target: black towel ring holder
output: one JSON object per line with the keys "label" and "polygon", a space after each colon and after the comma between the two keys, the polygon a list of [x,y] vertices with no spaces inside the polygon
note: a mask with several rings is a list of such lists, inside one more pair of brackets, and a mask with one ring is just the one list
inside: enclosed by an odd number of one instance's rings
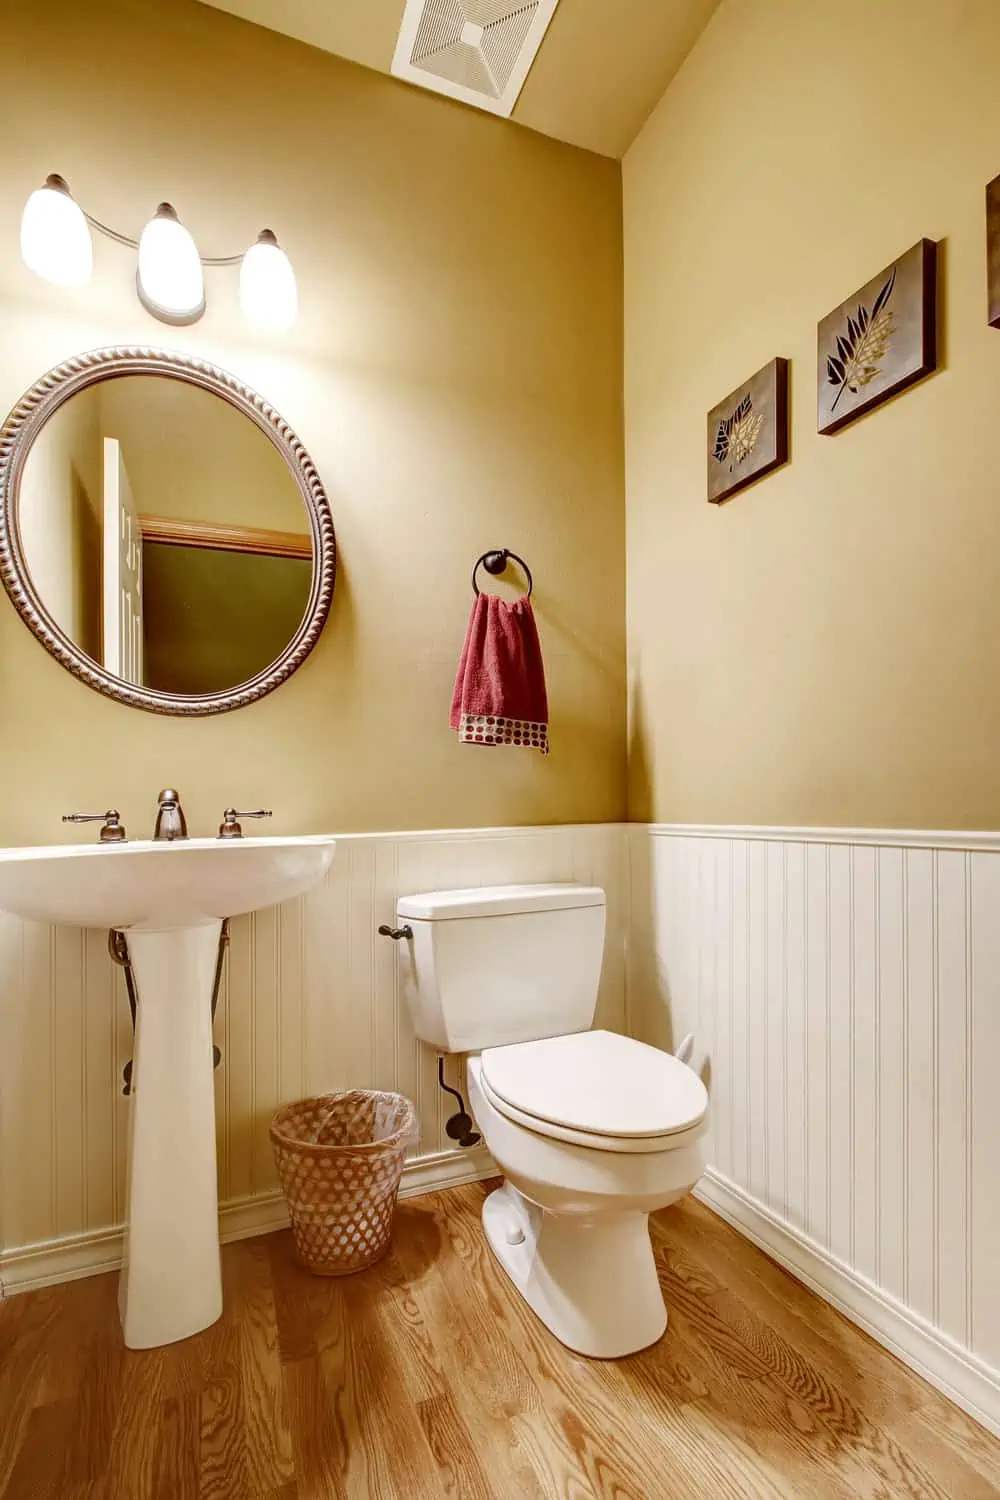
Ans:
{"label": "black towel ring holder", "polygon": [[475,578],[480,565],[484,566],[487,572],[494,577],[504,573],[508,560],[516,562],[524,572],[528,582],[527,597],[530,598],[533,591],[533,582],[531,572],[525,561],[519,555],[505,548],[486,552],[477,560],[472,573],[472,585],[474,592],[477,596],[481,593]]}

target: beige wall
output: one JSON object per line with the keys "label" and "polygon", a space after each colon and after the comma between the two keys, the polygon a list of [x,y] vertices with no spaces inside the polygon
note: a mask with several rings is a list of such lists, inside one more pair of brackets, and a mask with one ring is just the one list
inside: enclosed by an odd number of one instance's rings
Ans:
{"label": "beige wall", "polygon": [[[993,437],[1000,395],[1000,334],[985,325],[983,188],[1000,169],[1000,9],[993,0],[846,0],[833,7],[792,0],[726,0],[624,162],[632,818],[673,821],[965,828],[1000,826],[1000,693],[996,691],[1000,622],[1000,530]],[[816,435],[816,321],[922,235],[942,241],[943,340],[940,373],[833,438]],[[792,463],[719,510],[705,503],[705,415],[714,403],[777,353],[791,358]]]}
{"label": "beige wall", "polygon": [[277,448],[252,421],[221,398],[182,381],[138,376],[104,381],[99,384],[102,432],[120,440],[136,506],[141,514],[212,523],[308,533],[308,517],[294,477]]}
{"label": "beige wall", "polygon": [[[68,808],[116,805],[136,832],[148,829],[158,788],[179,785],[193,830],[208,831],[229,804],[273,806],[275,831],[480,825],[615,819],[624,811],[624,545],[620,386],[620,186],[618,166],[420,92],[193,4],[12,0],[0,20],[0,90],[7,122],[0,191],[0,402],[10,406],[42,371],[81,348],[144,341],[210,358],[250,382],[283,412],[312,452],[330,494],[341,552],[336,601],[320,646],[299,673],[267,700],[233,715],[187,723],[122,708],[80,686],[35,643],[6,600],[0,601],[0,774],[19,791],[0,805],[0,842],[42,842],[64,836],[57,817]],[[300,283],[301,319],[286,337],[256,336],[239,317],[236,271],[208,271],[209,313],[191,330],[159,326],[136,303],[132,254],[98,239],[92,284],[74,293],[39,282],[20,263],[15,230],[27,191],[57,169],[93,213],[135,234],[161,198],[171,199],[207,254],[229,253],[273,225],[292,256]],[[458,747],[447,727],[450,692],[471,598],[467,575],[478,552],[502,544],[523,552],[532,566],[552,704],[552,756]]]}
{"label": "beige wall", "polygon": [[19,523],[25,560],[39,595],[60,630],[95,656],[100,655],[101,607],[102,444],[98,392],[91,388],[62,406],[44,427],[34,443],[24,469],[19,502]]}

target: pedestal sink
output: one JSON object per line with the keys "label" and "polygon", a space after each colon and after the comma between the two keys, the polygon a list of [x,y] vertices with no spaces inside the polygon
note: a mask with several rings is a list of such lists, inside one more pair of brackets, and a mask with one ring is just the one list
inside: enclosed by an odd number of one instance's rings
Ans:
{"label": "pedestal sink", "polygon": [[222,1310],[219,1246],[211,1013],[211,997],[222,919],[301,895],[321,879],[333,860],[336,843],[328,836],[288,838],[194,839],[0,850],[0,907],[25,919],[125,930],[138,993],[133,1065],[127,1200],[126,1250],[119,1299],[125,1342],[131,1348],[155,1347],[187,1337],[215,1322]]}

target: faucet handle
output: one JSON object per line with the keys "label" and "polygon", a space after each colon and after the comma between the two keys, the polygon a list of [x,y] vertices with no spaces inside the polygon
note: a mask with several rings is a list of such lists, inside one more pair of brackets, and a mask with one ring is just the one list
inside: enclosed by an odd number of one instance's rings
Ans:
{"label": "faucet handle", "polygon": [[79,824],[91,822],[101,822],[102,826],[99,836],[99,842],[123,842],[127,840],[127,832],[121,821],[119,812],[115,809],[110,809],[103,813],[73,813],[62,816],[62,822]]}
{"label": "faucet handle", "polygon": [[252,810],[238,810],[234,808],[227,808],[224,813],[223,821],[219,829],[218,838],[223,839],[237,839],[243,837],[243,831],[238,820],[242,818],[253,818],[257,819],[268,818],[272,816],[272,811],[264,809]]}

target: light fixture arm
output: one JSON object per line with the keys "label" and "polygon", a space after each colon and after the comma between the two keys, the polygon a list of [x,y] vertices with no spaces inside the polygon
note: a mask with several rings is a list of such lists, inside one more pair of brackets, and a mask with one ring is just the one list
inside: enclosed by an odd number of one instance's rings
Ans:
{"label": "light fixture arm", "polygon": [[[85,209],[81,209],[89,226],[106,238],[120,245],[138,251],[139,241],[111,227],[89,213]],[[239,265],[242,261],[245,251],[234,255],[215,257],[198,255],[202,265],[208,267],[222,267]]]}

